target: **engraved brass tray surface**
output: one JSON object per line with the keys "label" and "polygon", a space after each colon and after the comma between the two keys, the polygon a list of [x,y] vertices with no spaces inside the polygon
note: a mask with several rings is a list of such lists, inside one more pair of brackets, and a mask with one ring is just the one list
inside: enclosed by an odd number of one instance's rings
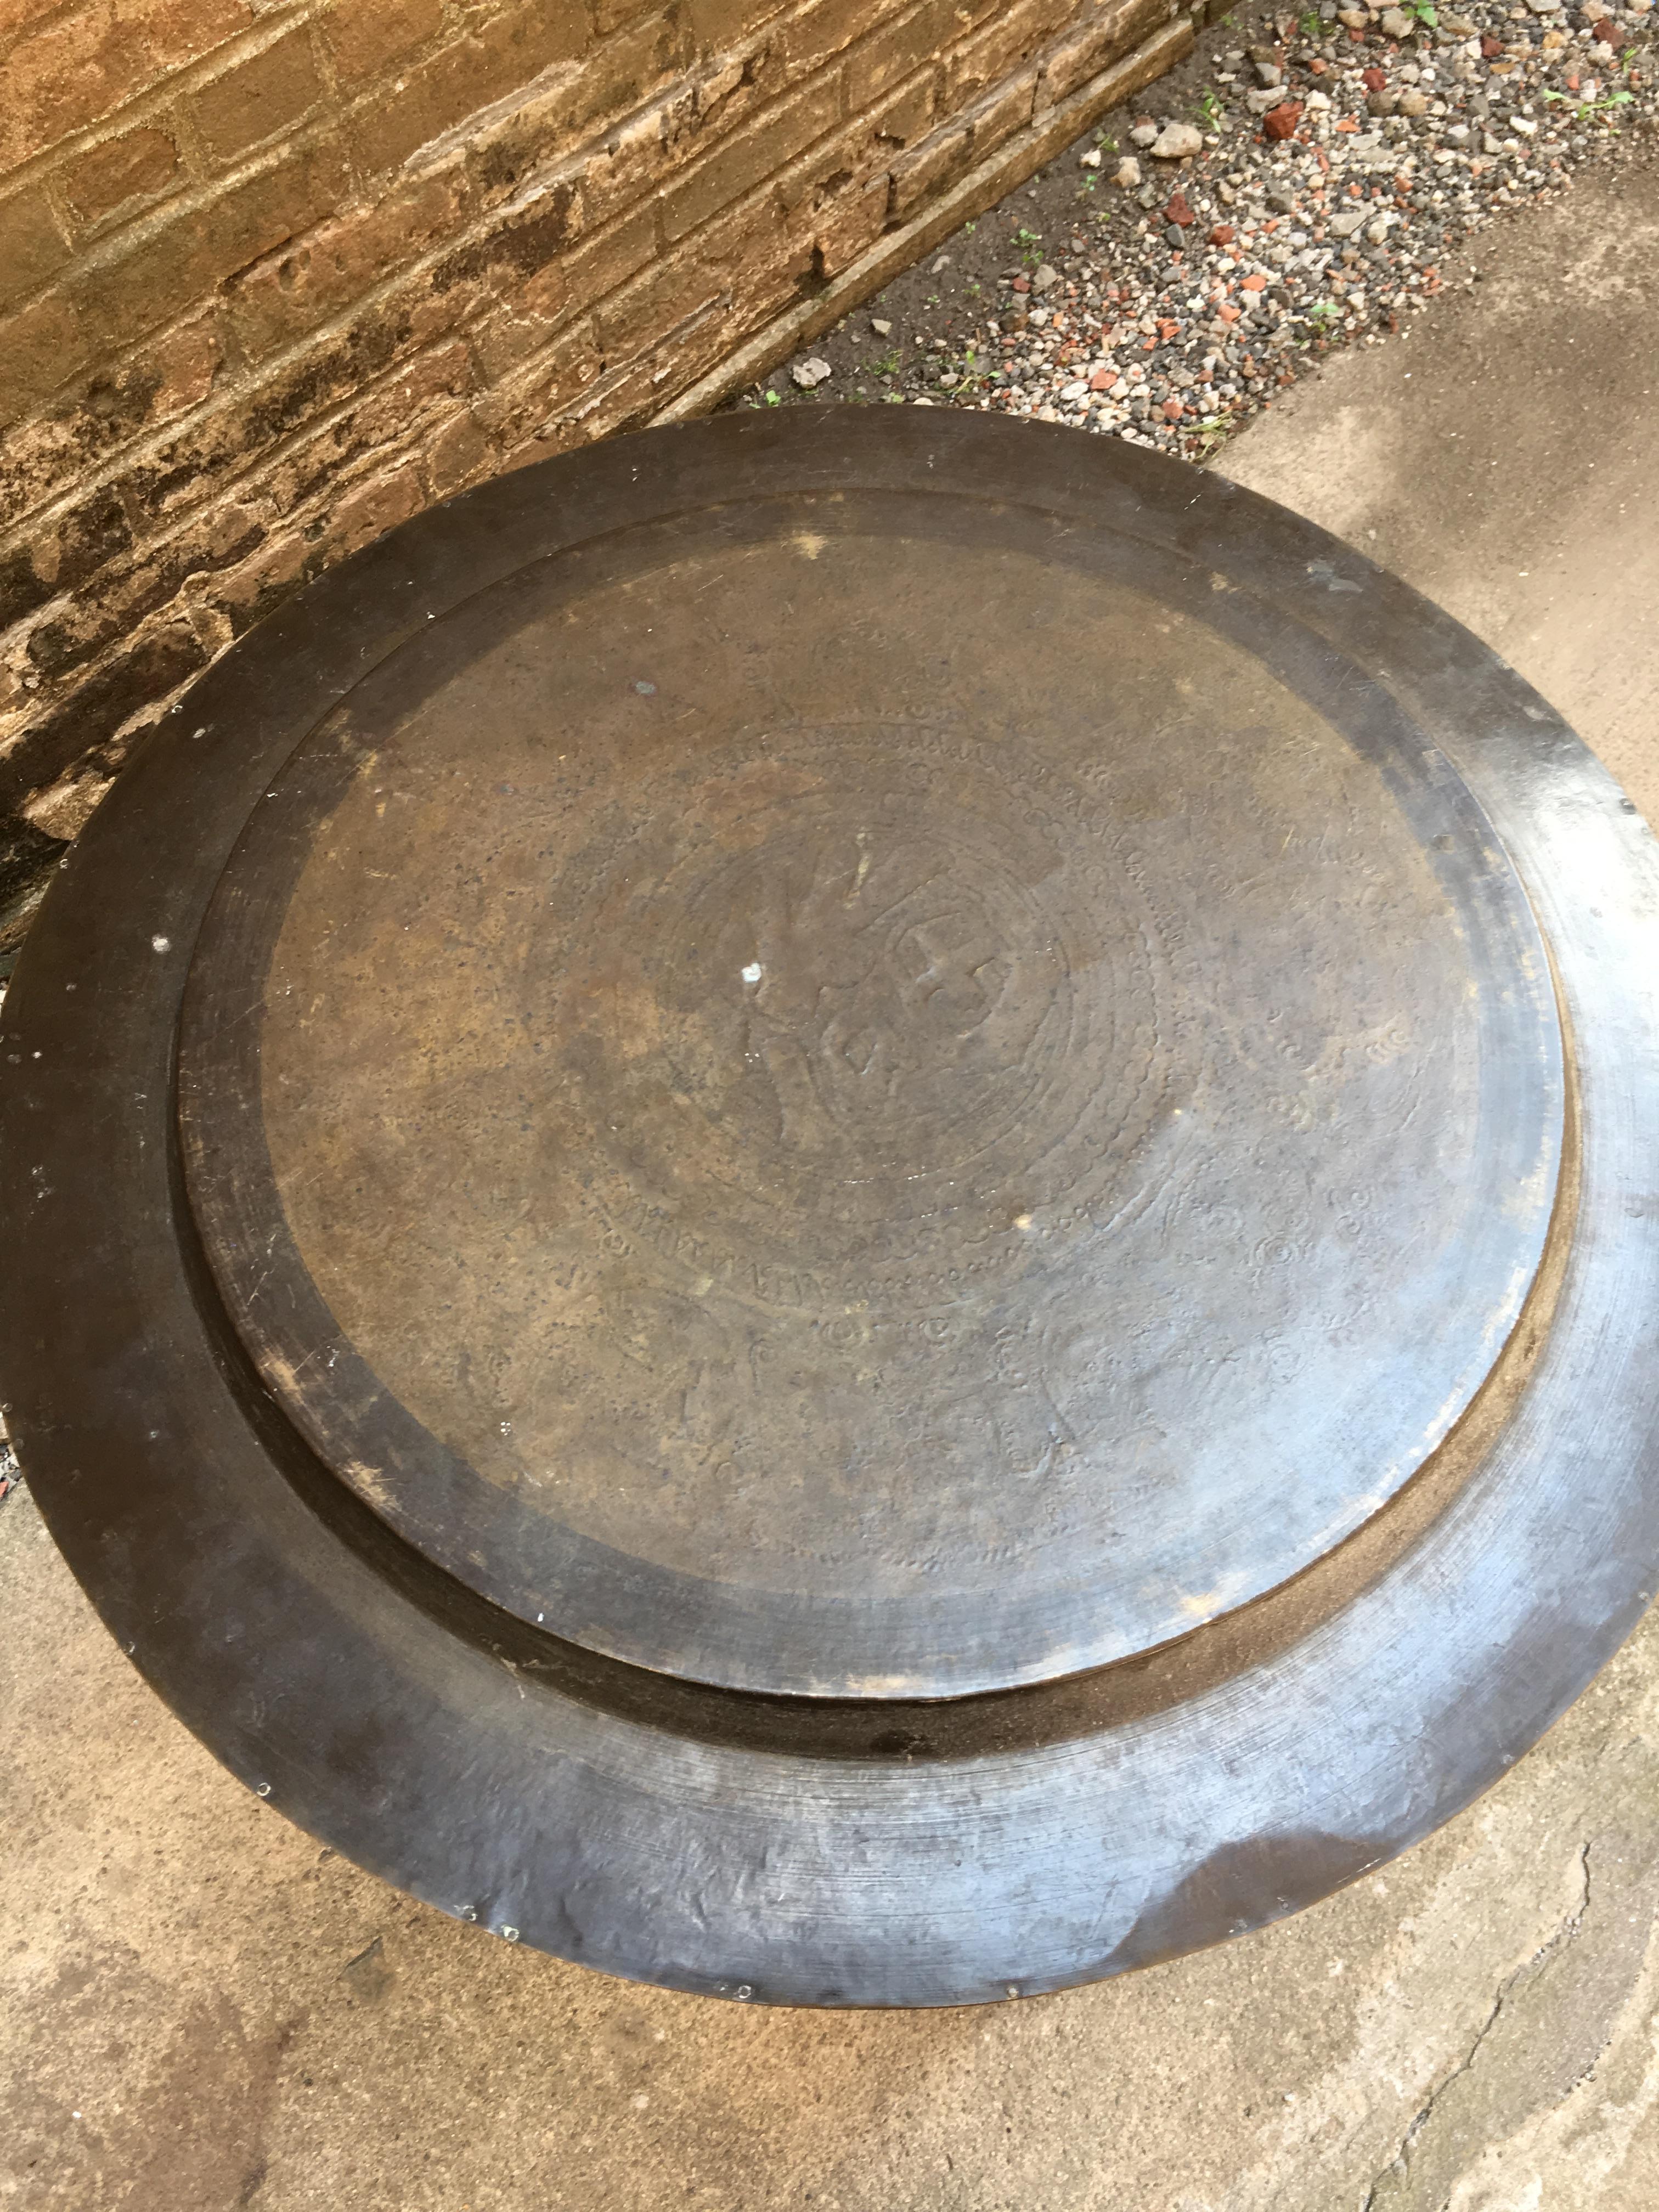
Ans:
{"label": "engraved brass tray surface", "polygon": [[18,1261],[0,1294],[7,1416],[54,1533],[134,1661],[221,1757],[295,1820],[443,1909],[609,1971],[764,2002],[923,2005],[1047,1990],[1166,1956],[1292,1910],[1401,1849],[1486,1786],[1583,1686],[1655,1588],[1655,1219],[1643,1191],[1659,1031],[1653,838],[1560,720],[1479,642],[1356,553],[1250,494],[1115,442],[908,410],[816,410],[650,433],[511,476],[413,522],[317,583],[215,667],[121,779],[53,890],[3,1012],[3,1176]]}

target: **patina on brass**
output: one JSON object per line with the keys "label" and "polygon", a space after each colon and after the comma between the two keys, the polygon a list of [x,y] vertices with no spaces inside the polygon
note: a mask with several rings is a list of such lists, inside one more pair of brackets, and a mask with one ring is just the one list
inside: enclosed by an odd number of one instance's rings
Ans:
{"label": "patina on brass", "polygon": [[1656,1586],[1651,1341],[1659,1275],[1650,1216],[1627,1202],[1659,1049],[1652,841],[1557,718],[1472,638],[1344,547],[1230,486],[1118,446],[967,419],[823,410],[658,434],[514,477],[400,530],[248,640],[204,681],[97,817],[29,948],[4,1019],[18,1082],[0,1109],[22,1266],[0,1300],[11,1419],[52,1526],[137,1662],[230,1763],[297,1819],[445,1908],[617,1972],[775,2002],[918,2003],[1006,1995],[1123,1969],[1277,1916],[1404,1846],[1498,1772],[1579,1686]]}
{"label": "patina on brass", "polygon": [[1559,1036],[1540,944],[1519,885],[1468,792],[1371,685],[1246,649],[1211,578],[1153,580],[1016,509],[978,508],[971,533],[942,534],[931,501],[834,493],[679,517],[480,593],[350,695],[280,773],[226,872],[193,973],[180,1066],[191,1194],[239,1329],[283,1405],[343,1479],[447,1570],[524,1617],[636,1664],[766,1692],[925,1697],[1041,1680],[1154,1647],[1300,1571],[1387,1502],[1449,1431],[1507,1338],[1538,1261],[1559,1157]]}

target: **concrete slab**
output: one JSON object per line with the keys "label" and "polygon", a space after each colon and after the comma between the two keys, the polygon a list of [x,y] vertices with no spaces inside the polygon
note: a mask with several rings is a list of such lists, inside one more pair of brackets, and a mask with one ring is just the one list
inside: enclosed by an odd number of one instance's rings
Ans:
{"label": "concrete slab", "polygon": [[[919,2015],[766,2014],[631,1988],[514,1949],[402,1899],[308,1840],[234,1784],[157,1704],[102,1632],[21,1491],[0,1509],[0,2208],[23,2212],[586,2212],[597,2206],[712,2212],[1644,2212],[1659,2200],[1659,1619],[1644,1626],[1586,1696],[1502,1786],[1399,1863],[1295,1920],[1225,1948],[1096,1989],[990,2009]],[[1408,341],[1343,359],[1229,450],[1227,471],[1339,529],[1459,613],[1543,686],[1659,817],[1659,739],[1646,699],[1659,530],[1643,299],[1659,299],[1659,164],[1599,181],[1485,246],[1485,280]]]}

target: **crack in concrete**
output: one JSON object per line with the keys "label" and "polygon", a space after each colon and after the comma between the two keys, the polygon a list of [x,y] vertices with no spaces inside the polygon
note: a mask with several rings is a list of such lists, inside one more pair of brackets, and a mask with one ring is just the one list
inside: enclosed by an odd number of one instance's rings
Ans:
{"label": "crack in concrete", "polygon": [[1510,1995],[1522,1979],[1544,1969],[1549,1961],[1577,1937],[1590,1904],[1590,1840],[1585,1840],[1579,1855],[1582,1885],[1580,1898],[1571,1915],[1541,1947],[1503,1979],[1492,2005],[1461,2062],[1435,2087],[1409,2124],[1393,2158],[1375,2174],[1360,2204],[1359,2212],[1376,2212],[1377,2192],[1389,2176],[1397,2173],[1408,2179],[1413,2147],[1447,2091],[1470,2069],[1482,2046],[1501,2015]]}

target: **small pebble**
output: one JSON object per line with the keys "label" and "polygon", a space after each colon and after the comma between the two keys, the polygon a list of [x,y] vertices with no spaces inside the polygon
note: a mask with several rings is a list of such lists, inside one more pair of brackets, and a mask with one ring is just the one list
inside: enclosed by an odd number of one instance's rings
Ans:
{"label": "small pebble", "polygon": [[[1073,207],[1028,213],[1024,190],[975,225],[998,224],[1000,267],[962,240],[933,265],[965,264],[943,300],[928,299],[926,339],[888,368],[854,356],[845,396],[1001,411],[1022,419],[1065,422],[1200,460],[1288,385],[1344,343],[1386,340],[1432,300],[1468,241],[1498,215],[1558,194],[1598,149],[1659,117],[1651,34],[1654,0],[1614,8],[1544,0],[1471,0],[1429,25],[1391,2],[1322,20],[1278,18],[1284,43],[1219,53],[1204,129],[1139,115],[1123,136],[1142,155],[1082,145],[1065,157]],[[771,400],[805,398],[830,371],[817,355],[795,366]],[[1187,164],[1179,185],[1143,173],[1145,151]],[[1094,172],[1109,176],[1121,196],[1089,197]],[[896,322],[872,315],[869,330],[888,338]]]}
{"label": "small pebble", "polygon": [[1172,121],[1166,124],[1152,142],[1151,150],[1156,157],[1164,160],[1180,160],[1190,158],[1203,151],[1203,134],[1191,125]]}

